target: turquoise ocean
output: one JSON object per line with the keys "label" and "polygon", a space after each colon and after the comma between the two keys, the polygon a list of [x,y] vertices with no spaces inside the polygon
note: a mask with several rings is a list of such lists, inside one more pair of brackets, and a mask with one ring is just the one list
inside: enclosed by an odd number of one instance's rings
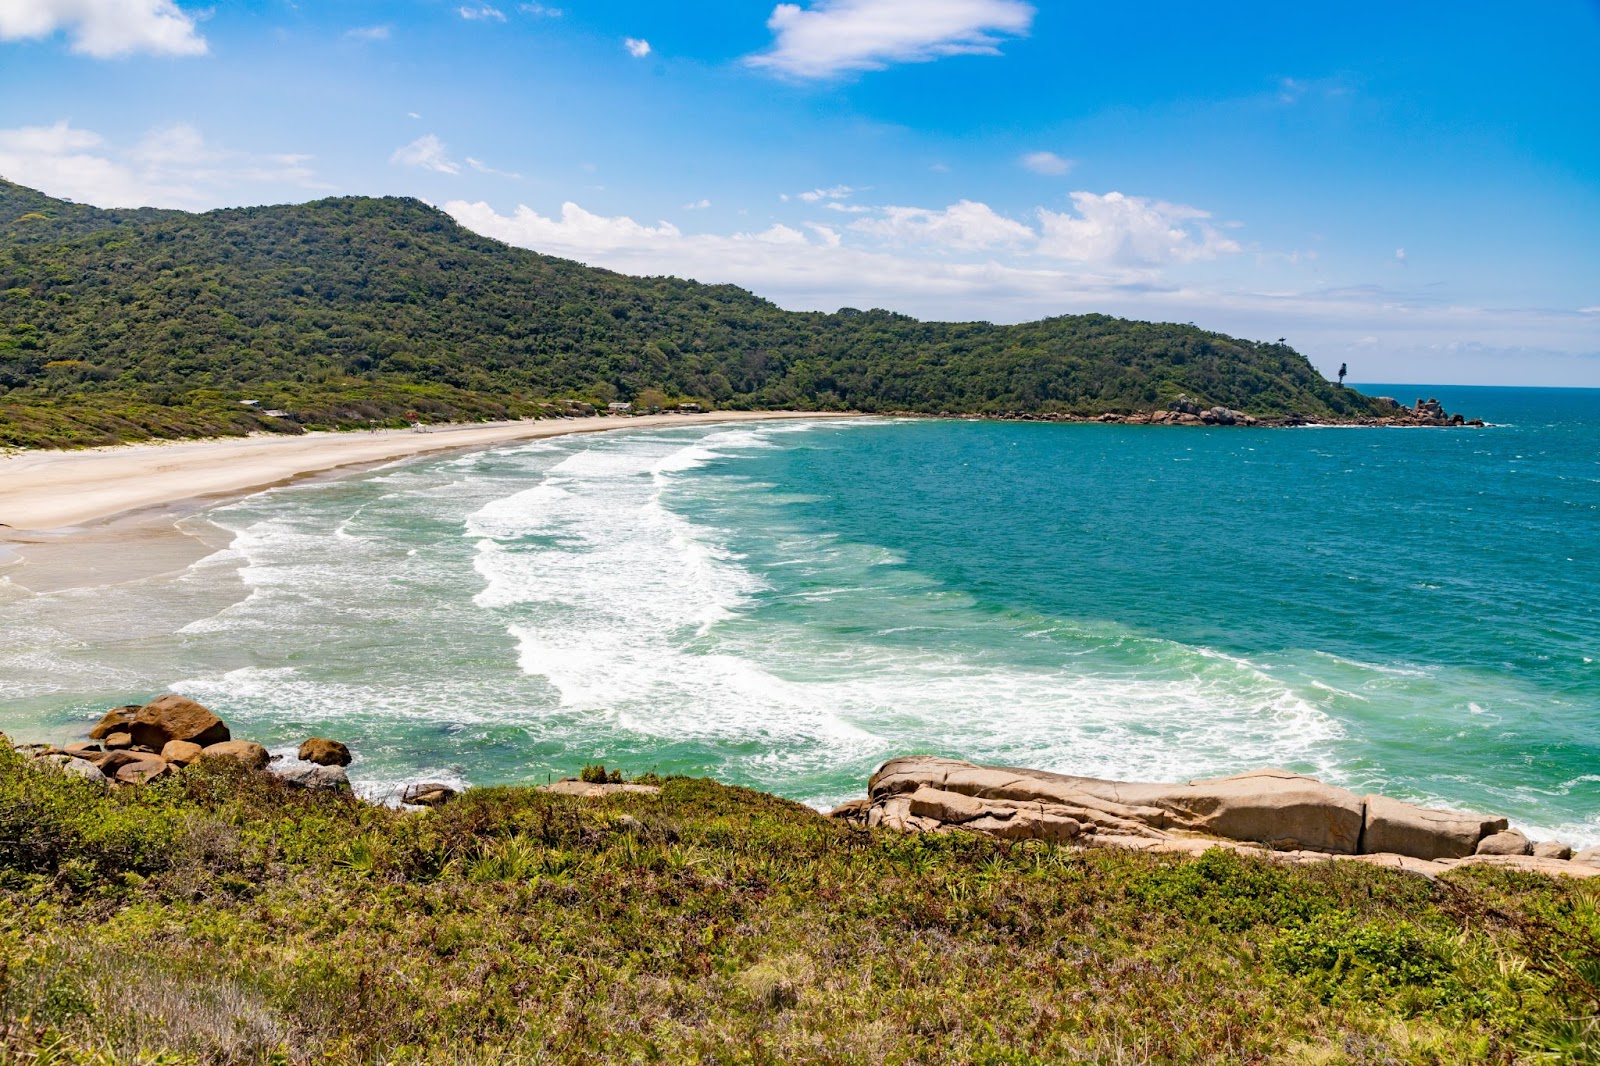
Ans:
{"label": "turquoise ocean", "polygon": [[233,544],[176,575],[35,596],[0,578],[0,729],[25,737],[69,738],[107,707],[176,689],[210,704],[242,734],[285,752],[311,733],[344,739],[357,754],[351,777],[375,797],[418,778],[482,784],[548,781],[597,760],[635,772],[707,774],[821,806],[857,795],[883,758],[918,751],[1095,776],[1176,780],[1278,764],[1361,790],[1510,815],[1521,826],[1581,843],[1600,840],[1600,391],[1365,385],[1408,403],[1421,394],[1496,424],[1483,430],[1209,429],[874,419],[690,427],[583,435],[406,463],[269,491],[183,519],[232,530]]}

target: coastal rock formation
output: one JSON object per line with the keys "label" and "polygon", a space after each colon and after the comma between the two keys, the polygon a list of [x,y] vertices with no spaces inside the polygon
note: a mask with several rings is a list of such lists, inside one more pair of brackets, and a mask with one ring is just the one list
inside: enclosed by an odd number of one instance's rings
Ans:
{"label": "coastal rock formation", "polygon": [[1507,829],[1507,819],[1424,808],[1386,797],[1369,794],[1362,799],[1365,805],[1365,831],[1362,850],[1369,853],[1395,853],[1423,859],[1460,858],[1474,854],[1483,838]]}
{"label": "coastal rock formation", "polygon": [[88,732],[89,740],[102,741],[114,733],[127,733],[142,705],[127,705],[109,710]]}
{"label": "coastal rock formation", "polygon": [[275,765],[270,768],[272,773],[291,786],[311,790],[347,791],[351,788],[349,779],[343,767],[338,765],[327,765],[308,762]]}
{"label": "coastal rock formation", "polygon": [[270,761],[270,755],[265,747],[255,742],[230,740],[208,745],[202,751],[202,758],[228,758],[236,760],[254,769],[265,769]]}
{"label": "coastal rock formation", "polygon": [[159,752],[169,741],[178,740],[199,744],[202,748],[230,741],[232,735],[223,721],[203,705],[176,694],[166,694],[139,708],[128,728],[135,745]]}
{"label": "coastal rock formation", "polygon": [[303,742],[298,750],[297,756],[299,760],[323,766],[332,766],[341,767],[348,766],[352,760],[348,747],[341,742],[319,737],[312,737]]}
{"label": "coastal rock formation", "polygon": [[432,807],[441,805],[452,799],[458,794],[457,790],[448,785],[435,782],[423,782],[406,787],[401,794],[401,802],[406,805]]}
{"label": "coastal rock formation", "polygon": [[160,750],[160,754],[163,759],[170,763],[182,766],[188,765],[200,757],[204,750],[202,745],[187,740],[173,740],[166,743]]}
{"label": "coastal rock formation", "polygon": [[1569,863],[1571,849],[1559,842],[1535,847],[1500,817],[1429,809],[1377,795],[1360,796],[1301,774],[1275,768],[1182,783],[1142,783],[1111,781],[1007,767],[988,767],[935,756],[910,756],[887,761],[868,781],[869,798],[840,805],[830,815],[855,825],[918,832],[973,831],[1000,838],[1116,846],[1159,853],[1197,854],[1213,847],[1270,853],[1291,861],[1359,860],[1435,876],[1458,864],[1482,863],[1579,876],[1600,876],[1600,848],[1585,850]]}

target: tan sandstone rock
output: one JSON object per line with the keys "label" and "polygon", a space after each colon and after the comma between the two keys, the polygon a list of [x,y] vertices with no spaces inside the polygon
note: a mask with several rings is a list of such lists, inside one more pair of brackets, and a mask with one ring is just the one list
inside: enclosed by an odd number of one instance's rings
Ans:
{"label": "tan sandstone rock", "polygon": [[1382,796],[1369,794],[1363,798],[1366,812],[1365,830],[1360,851],[1367,853],[1395,853],[1425,860],[1463,857],[1474,854],[1481,839],[1508,828],[1506,819],[1476,814],[1429,809]]}
{"label": "tan sandstone rock", "polygon": [[201,745],[188,741],[175,740],[165,743],[160,752],[160,756],[169,763],[178,766],[187,766],[200,757],[204,749]]}
{"label": "tan sandstone rock", "polygon": [[1572,858],[1573,852],[1571,846],[1559,841],[1545,841],[1534,845],[1532,851],[1534,857],[1543,859],[1568,860]]}
{"label": "tan sandstone rock", "polygon": [[158,756],[140,754],[133,761],[121,763],[116,769],[114,776],[117,781],[129,784],[147,783],[169,772],[169,764]]}
{"label": "tan sandstone rock", "polygon": [[208,745],[204,747],[201,754],[203,758],[226,758],[235,760],[254,769],[264,769],[270,761],[270,756],[266,748],[255,742],[229,740]]}
{"label": "tan sandstone rock", "polygon": [[189,741],[205,748],[230,741],[231,735],[226,724],[202,704],[175,694],[166,694],[140,708],[130,728],[135,744],[159,751],[171,740]]}
{"label": "tan sandstone rock", "polygon": [[127,732],[139,710],[140,705],[127,705],[109,710],[94,727],[90,729],[88,736],[90,740],[99,741],[103,740],[113,733]]}
{"label": "tan sandstone rock", "polygon": [[1592,846],[1578,850],[1572,855],[1571,860],[1576,863],[1589,864],[1600,866],[1600,846]]}
{"label": "tan sandstone rock", "polygon": [[301,761],[318,765],[344,767],[351,763],[352,758],[347,746],[340,742],[320,737],[312,737],[303,742],[298,751],[297,757]]}
{"label": "tan sandstone rock", "polygon": [[1479,842],[1475,853],[1479,855],[1498,856],[1531,856],[1532,848],[1526,836],[1519,831],[1512,829],[1491,834]]}
{"label": "tan sandstone rock", "polygon": [[103,740],[104,747],[108,750],[119,750],[130,749],[135,745],[130,733],[123,731],[107,734]]}

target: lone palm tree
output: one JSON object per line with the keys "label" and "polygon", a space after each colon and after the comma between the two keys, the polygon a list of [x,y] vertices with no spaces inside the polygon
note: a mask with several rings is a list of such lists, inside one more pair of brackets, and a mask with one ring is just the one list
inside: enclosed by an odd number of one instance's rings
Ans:
{"label": "lone palm tree", "polygon": [[1337,374],[1339,380],[1339,384],[1342,388],[1344,379],[1347,374],[1347,364],[1343,363],[1342,362]]}

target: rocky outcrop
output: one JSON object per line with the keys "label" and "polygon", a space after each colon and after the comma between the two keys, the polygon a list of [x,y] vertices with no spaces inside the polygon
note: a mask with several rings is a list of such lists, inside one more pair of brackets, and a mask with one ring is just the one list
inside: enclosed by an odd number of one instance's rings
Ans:
{"label": "rocky outcrop", "polygon": [[320,737],[312,737],[303,742],[298,749],[297,757],[301,761],[323,766],[345,767],[351,763],[352,758],[347,746],[340,742]]}
{"label": "rocky outcrop", "polygon": [[868,780],[869,797],[836,807],[831,816],[859,826],[917,832],[973,831],[1000,838],[1115,846],[1159,853],[1196,854],[1214,846],[1270,854],[1292,861],[1358,860],[1434,876],[1460,864],[1491,864],[1583,876],[1600,875],[1600,848],[1566,861],[1572,850],[1558,843],[1535,848],[1503,818],[1425,808],[1377,795],[1363,796],[1284,769],[1266,769],[1225,777],[1170,784],[1109,781],[1017,768],[984,766],[933,756],[912,756],[888,761]]}
{"label": "rocky outcrop", "polygon": [[1366,816],[1362,850],[1368,853],[1395,853],[1423,859],[1460,858],[1474,854],[1483,838],[1507,828],[1507,819],[1424,808],[1386,797],[1370,794],[1364,797]]}
{"label": "rocky outcrop", "polygon": [[204,750],[202,746],[194,742],[183,740],[173,740],[166,743],[161,749],[160,754],[163,759],[170,763],[181,766],[187,766],[200,757]]}
{"label": "rocky outcrop", "polygon": [[311,790],[350,791],[350,781],[342,766],[320,764],[308,762],[297,762],[284,764],[275,764],[270,768],[272,773],[291,786]]}
{"label": "rocky outcrop", "polygon": [[435,782],[425,782],[408,786],[402,791],[400,799],[403,805],[414,806],[433,807],[440,806],[456,797],[458,793],[456,789],[446,784]]}
{"label": "rocky outcrop", "polygon": [[88,732],[89,740],[102,741],[114,733],[127,733],[141,707],[141,705],[127,705],[109,710]]}
{"label": "rocky outcrop", "polygon": [[255,742],[229,740],[204,746],[201,754],[201,758],[219,758],[232,759],[254,769],[265,769],[270,761],[270,755],[265,747]]}
{"label": "rocky outcrop", "polygon": [[231,735],[227,725],[217,716],[201,704],[176,694],[166,694],[138,709],[129,728],[134,745],[159,752],[170,741],[179,740],[197,744],[204,748],[230,741]]}

